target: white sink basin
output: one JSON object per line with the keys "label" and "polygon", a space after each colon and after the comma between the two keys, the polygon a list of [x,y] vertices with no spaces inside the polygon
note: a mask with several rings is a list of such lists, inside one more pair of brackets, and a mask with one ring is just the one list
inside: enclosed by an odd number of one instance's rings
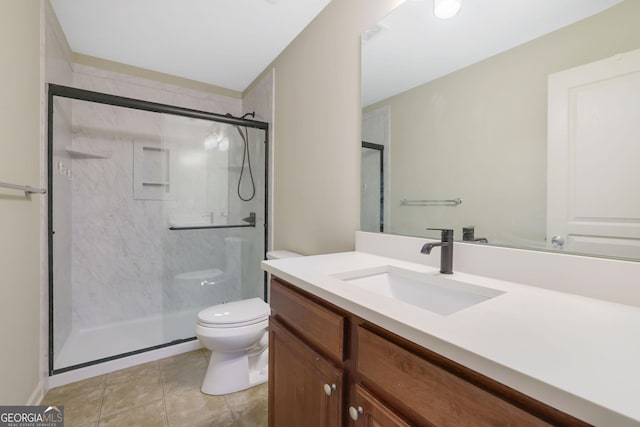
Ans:
{"label": "white sink basin", "polygon": [[416,306],[441,315],[448,315],[503,294],[504,292],[456,280],[450,276],[437,273],[426,273],[408,270],[387,265],[378,268],[350,271],[333,275],[333,277],[375,293]]}

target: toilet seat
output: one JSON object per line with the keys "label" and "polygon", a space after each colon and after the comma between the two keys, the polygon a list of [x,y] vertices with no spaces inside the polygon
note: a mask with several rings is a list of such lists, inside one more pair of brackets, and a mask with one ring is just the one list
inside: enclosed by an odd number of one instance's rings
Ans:
{"label": "toilet seat", "polygon": [[234,328],[256,324],[267,320],[270,314],[270,309],[269,305],[259,298],[252,298],[252,299],[237,301],[213,306],[203,310],[198,315],[198,325],[208,328]]}

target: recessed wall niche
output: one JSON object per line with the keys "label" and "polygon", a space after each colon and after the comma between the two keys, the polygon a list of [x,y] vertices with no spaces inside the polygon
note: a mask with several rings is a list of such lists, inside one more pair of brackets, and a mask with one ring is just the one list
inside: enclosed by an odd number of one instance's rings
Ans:
{"label": "recessed wall niche", "polygon": [[134,141],[133,147],[134,151],[133,159],[134,163],[133,168],[133,198],[144,200],[170,200],[174,198],[177,177],[176,170],[176,155],[174,147],[166,144],[144,142]]}

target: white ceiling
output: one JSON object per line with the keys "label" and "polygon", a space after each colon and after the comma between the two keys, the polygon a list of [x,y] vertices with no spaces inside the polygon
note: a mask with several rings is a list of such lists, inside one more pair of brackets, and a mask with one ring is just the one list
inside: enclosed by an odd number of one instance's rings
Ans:
{"label": "white ceiling", "polygon": [[411,0],[402,4],[380,22],[376,34],[372,31],[368,41],[363,42],[362,53],[362,105],[366,106],[435,79],[595,14],[618,3],[623,0],[462,0],[462,7],[458,15],[452,19],[444,20],[433,17],[433,0]]}
{"label": "white ceiling", "polygon": [[314,18],[331,0],[50,0],[72,50],[76,52],[210,84],[238,91],[244,90]]}

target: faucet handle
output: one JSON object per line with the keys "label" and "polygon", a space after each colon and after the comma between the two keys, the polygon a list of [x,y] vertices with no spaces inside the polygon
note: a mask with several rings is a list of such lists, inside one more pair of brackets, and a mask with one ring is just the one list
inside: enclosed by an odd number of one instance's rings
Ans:
{"label": "faucet handle", "polygon": [[427,230],[432,230],[441,231],[441,237],[443,241],[448,240],[452,240],[453,238],[454,231],[453,229],[439,228],[427,228]]}

